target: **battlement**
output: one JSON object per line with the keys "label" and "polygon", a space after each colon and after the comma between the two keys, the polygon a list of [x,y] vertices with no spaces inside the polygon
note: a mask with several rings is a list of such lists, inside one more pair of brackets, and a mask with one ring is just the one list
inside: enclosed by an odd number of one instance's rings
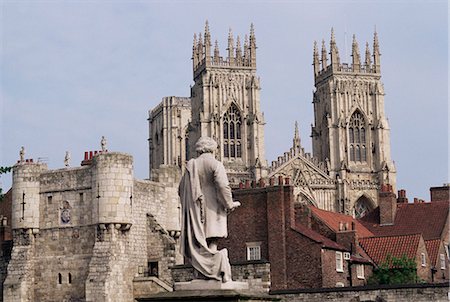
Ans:
{"label": "battlement", "polygon": [[211,67],[228,68],[239,67],[240,69],[245,68],[252,70],[256,69],[256,41],[253,24],[251,24],[249,36],[245,35],[243,49],[241,46],[241,41],[239,36],[237,36],[235,45],[234,41],[234,36],[231,29],[230,29],[228,37],[227,57],[220,56],[218,42],[216,39],[212,55],[211,50],[211,37],[209,29],[208,21],[206,21],[204,34],[200,33],[198,35],[194,34],[193,49],[193,53],[192,55],[194,79],[206,68]]}
{"label": "battlement", "polygon": [[[365,54],[365,58],[364,62],[361,62],[361,57],[358,43],[354,34],[353,36],[352,49],[352,63],[341,63],[338,48],[336,44],[333,27],[331,30],[330,49],[329,54],[327,51],[324,40],[322,40],[321,54],[319,59],[319,52],[317,42],[314,42],[313,57],[313,61],[315,84],[334,74],[346,74],[373,75],[380,76],[380,55],[377,31],[374,32],[373,45],[373,53],[371,54],[368,41],[366,43]],[[330,64],[328,64],[328,53],[330,56]]]}

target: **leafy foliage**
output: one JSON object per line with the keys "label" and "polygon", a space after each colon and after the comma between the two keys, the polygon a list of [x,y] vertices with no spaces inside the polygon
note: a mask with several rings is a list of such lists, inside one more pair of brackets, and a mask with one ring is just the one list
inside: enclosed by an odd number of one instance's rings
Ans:
{"label": "leafy foliage", "polygon": [[[0,166],[0,175],[3,174],[5,174],[11,171],[12,169],[12,167],[4,167]],[[2,189],[0,186],[0,201],[2,201],[4,196],[3,192],[2,194]]]}
{"label": "leafy foliage", "polygon": [[416,263],[414,259],[409,258],[405,255],[400,257],[396,257],[388,255],[383,263],[382,263],[373,271],[373,275],[368,279],[368,284],[378,285],[379,284],[407,284],[416,283],[418,280],[417,274]]}

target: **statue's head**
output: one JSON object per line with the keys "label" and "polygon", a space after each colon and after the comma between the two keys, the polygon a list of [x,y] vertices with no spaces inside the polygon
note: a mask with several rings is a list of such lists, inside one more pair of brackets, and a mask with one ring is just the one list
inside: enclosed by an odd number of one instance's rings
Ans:
{"label": "statue's head", "polygon": [[203,136],[202,137],[201,136],[197,142],[196,141],[195,148],[196,152],[200,154],[205,153],[213,153],[217,148],[217,144],[215,140],[209,137]]}

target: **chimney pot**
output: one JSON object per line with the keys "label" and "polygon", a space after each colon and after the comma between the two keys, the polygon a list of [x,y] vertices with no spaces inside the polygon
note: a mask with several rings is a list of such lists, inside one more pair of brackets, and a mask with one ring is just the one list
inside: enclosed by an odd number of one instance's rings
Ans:
{"label": "chimney pot", "polygon": [[274,186],[274,179],[272,176],[269,180],[269,184],[270,186]]}
{"label": "chimney pot", "polygon": [[278,178],[278,185],[281,186],[283,185],[283,176],[280,175]]}
{"label": "chimney pot", "polygon": [[245,187],[246,189],[250,188],[250,180],[245,180]]}

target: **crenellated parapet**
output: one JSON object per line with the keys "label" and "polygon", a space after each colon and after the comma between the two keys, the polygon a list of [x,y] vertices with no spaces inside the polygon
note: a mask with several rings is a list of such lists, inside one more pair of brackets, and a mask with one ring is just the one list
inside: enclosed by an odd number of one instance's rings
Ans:
{"label": "crenellated parapet", "polygon": [[235,67],[252,69],[256,69],[256,41],[253,23],[251,25],[249,35],[245,35],[242,48],[241,44],[241,40],[239,36],[236,37],[236,44],[231,28],[228,37],[227,56],[225,57],[220,55],[218,41],[215,39],[214,50],[212,51],[211,37],[209,29],[208,21],[206,21],[204,34],[200,33],[194,35],[192,58],[193,62],[193,67],[194,79],[207,67],[220,67],[231,68]]}
{"label": "crenellated parapet", "polygon": [[[320,53],[321,53],[319,57],[319,50],[316,42],[314,42],[313,53],[313,58],[314,76],[316,84],[327,78],[333,74],[368,74],[381,76],[380,73],[380,55],[377,31],[374,33],[373,44],[373,51],[371,55],[368,42],[366,44],[364,61],[362,61],[358,43],[354,34],[353,36],[352,49],[352,60],[351,64],[347,63],[341,63],[339,53],[338,47],[336,43],[333,29],[331,29],[330,49],[328,53],[323,39]],[[330,60],[328,60],[328,54],[330,55]]]}

